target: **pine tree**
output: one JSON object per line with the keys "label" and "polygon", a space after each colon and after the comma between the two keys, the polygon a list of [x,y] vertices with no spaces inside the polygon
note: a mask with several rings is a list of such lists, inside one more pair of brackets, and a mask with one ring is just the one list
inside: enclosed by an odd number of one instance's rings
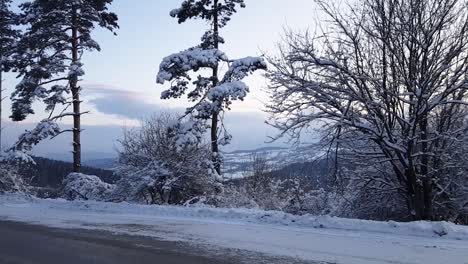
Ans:
{"label": "pine tree", "polygon": [[2,76],[3,72],[6,72],[10,70],[12,65],[12,61],[10,59],[14,46],[19,35],[19,31],[15,29],[17,15],[10,10],[11,0],[0,0],[0,153],[2,149],[2,105],[3,97],[2,93],[3,91],[2,80],[3,82]]}
{"label": "pine tree", "polygon": [[[18,51],[15,58],[18,63],[19,73],[23,78],[12,95],[12,120],[17,121],[23,120],[30,114],[34,114],[32,103],[37,100],[44,102],[46,106],[46,111],[50,112],[49,117],[41,122],[35,129],[21,136],[19,141],[14,148],[18,151],[26,150],[43,138],[54,136],[67,131],[58,129],[56,121],[65,117],[73,116],[73,130],[67,130],[73,132],[73,170],[79,173],[81,165],[81,119],[80,100],[81,88],[79,84],[80,79],[84,74],[82,67],[81,57],[84,51],[100,50],[100,46],[90,35],[97,26],[113,31],[118,27],[116,14],[108,11],[108,7],[113,0],[35,0],[20,5],[22,12],[20,19],[22,23],[29,26],[18,44]],[[64,105],[64,110],[58,114],[53,113],[59,105]],[[66,95],[71,93],[72,97],[70,102]],[[72,112],[65,111],[71,106]]]}
{"label": "pine tree", "polygon": [[[184,0],[180,7],[171,11],[170,15],[178,19],[178,23],[183,23],[190,19],[202,19],[208,21],[211,27],[203,36],[199,45],[169,56],[162,61],[157,78],[159,85],[169,81],[172,86],[161,94],[162,99],[178,98],[185,94],[191,85],[193,89],[187,94],[187,99],[195,104],[187,109],[186,113],[192,115],[200,122],[211,120],[211,141],[212,157],[215,169],[220,175],[221,167],[219,153],[219,144],[227,143],[231,136],[224,130],[224,137],[219,140],[220,118],[222,112],[229,109],[233,100],[243,100],[249,91],[248,86],[241,81],[248,75],[259,69],[266,69],[267,65],[263,58],[255,57],[249,57],[237,60],[231,60],[219,49],[219,45],[224,43],[224,39],[220,35],[219,31],[227,25],[233,15],[239,7],[245,8],[244,0]],[[193,82],[191,74],[201,69],[209,70],[213,73],[208,77],[198,76]],[[219,78],[219,66],[222,62],[229,64],[229,68],[222,79]]]}

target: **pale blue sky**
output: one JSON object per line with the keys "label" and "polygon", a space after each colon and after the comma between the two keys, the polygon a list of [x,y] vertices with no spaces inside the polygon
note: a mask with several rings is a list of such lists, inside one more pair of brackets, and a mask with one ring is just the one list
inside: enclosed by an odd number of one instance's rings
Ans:
{"label": "pale blue sky", "polygon": [[[203,33],[207,26],[203,21],[195,20],[179,25],[176,20],[168,15],[171,9],[178,7],[182,0],[115,0],[110,9],[118,14],[120,27],[117,37],[103,30],[96,30],[94,36],[102,48],[102,52],[87,53],[83,58],[85,73],[83,88],[84,108],[92,113],[83,117],[84,125],[115,126],[133,125],[135,119],[147,116],[159,109],[184,107],[185,101],[161,101],[158,96],[164,88],[155,84],[155,77],[159,64],[163,57],[198,44]],[[239,10],[230,23],[221,31],[227,43],[220,48],[231,58],[260,55],[264,52],[275,54],[275,46],[280,40],[284,27],[300,30],[314,27],[317,19],[317,9],[313,0],[246,0],[247,8]],[[261,123],[263,104],[268,98],[263,91],[267,83],[259,74],[247,80],[251,87],[251,93],[246,101],[233,105],[233,116],[251,118],[259,123],[253,122],[249,130],[242,131],[242,118],[235,118],[227,124],[233,128],[235,138],[232,148],[259,147],[266,140],[266,136],[275,132]],[[12,74],[8,74],[4,83],[9,95],[18,81]],[[25,123],[30,123],[43,118],[42,105],[36,105],[37,114],[29,118]],[[4,119],[9,115],[10,102],[6,99]],[[257,135],[254,140],[247,137],[253,130]],[[7,139],[12,139],[14,128],[9,133]],[[111,138],[102,138],[113,142],[118,133]],[[108,143],[103,151],[108,151]],[[98,146],[91,151],[98,151]],[[69,135],[64,135],[66,141]]]}

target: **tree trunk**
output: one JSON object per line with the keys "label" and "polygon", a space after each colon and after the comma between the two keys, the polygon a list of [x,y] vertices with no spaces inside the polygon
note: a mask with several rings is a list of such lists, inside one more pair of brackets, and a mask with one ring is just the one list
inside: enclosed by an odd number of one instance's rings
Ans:
{"label": "tree trunk", "polygon": [[429,159],[427,153],[428,149],[427,134],[427,115],[422,118],[420,123],[421,137],[421,148],[422,153],[421,164],[421,172],[423,184],[423,188],[422,192],[423,198],[424,203],[423,216],[422,215],[423,220],[432,220],[432,181],[429,172],[428,168],[429,164]]}
{"label": "tree trunk", "polygon": [[218,128],[217,130],[218,124],[218,114],[220,114],[216,112],[212,114],[211,134],[211,138],[212,156],[212,160],[216,171],[220,176],[221,172],[221,167],[219,154],[218,137]]}
{"label": "tree trunk", "polygon": [[[216,171],[220,176],[221,173],[221,167],[219,154],[218,137],[218,126],[219,112],[213,112],[212,116],[211,133],[212,160]],[[218,14],[218,0],[214,0],[213,8],[214,10],[213,22],[213,26],[214,48],[217,49],[219,48],[218,35],[219,35]],[[213,69],[213,88],[218,84],[218,66],[216,65]]]}
{"label": "tree trunk", "polygon": [[422,196],[421,188],[417,181],[416,172],[411,167],[405,170],[406,178],[408,180],[407,193],[410,201],[409,205],[411,206],[408,208],[410,215],[414,218],[412,219],[416,221],[419,220],[423,220],[423,210],[424,206]]}
{"label": "tree trunk", "polygon": [[[70,81],[70,86],[72,94],[73,102],[73,171],[79,173],[81,170],[81,139],[80,137],[81,129],[80,94],[80,89],[78,85],[78,79],[73,77]],[[78,30],[76,26],[77,14],[76,8],[73,11],[73,23],[74,25],[72,29],[72,63],[78,62]]]}

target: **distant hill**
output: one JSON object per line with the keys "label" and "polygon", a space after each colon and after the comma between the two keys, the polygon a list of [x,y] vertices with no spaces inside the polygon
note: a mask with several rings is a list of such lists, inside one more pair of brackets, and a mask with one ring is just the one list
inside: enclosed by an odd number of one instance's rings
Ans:
{"label": "distant hill", "polygon": [[[320,154],[310,146],[296,148],[272,147],[265,147],[248,150],[239,150],[223,153],[223,174],[226,179],[231,179],[242,178],[251,167],[253,154],[262,155],[270,165],[274,167],[274,178],[289,177],[292,175],[300,175],[313,178],[315,180],[321,181],[320,176],[324,174],[324,164],[320,162],[318,164],[313,162]],[[70,162],[47,158],[36,157],[36,166],[22,169],[23,174],[33,179],[33,184],[42,187],[59,187],[64,177],[72,171],[72,165]],[[82,172],[87,174],[99,176],[104,182],[113,183],[117,180],[111,169],[115,167],[117,159],[104,154],[94,153],[97,155],[86,155],[90,159],[83,161],[83,165]],[[62,159],[67,157],[62,154]],[[58,152],[57,155],[51,155],[59,157]]]}
{"label": "distant hill", "polygon": [[[82,152],[82,156],[83,160],[88,161],[98,160],[103,159],[115,159],[116,157],[116,153],[104,152],[99,152],[85,151],[87,152]],[[68,162],[72,162],[73,157],[71,153],[69,152],[52,152],[42,155],[36,155],[39,156],[44,157],[49,159],[63,161]]]}
{"label": "distant hill", "polygon": [[[274,182],[277,181],[282,181],[296,179],[304,189],[314,189],[323,188],[327,191],[333,180],[330,176],[330,163],[325,159],[319,159],[311,162],[305,162],[293,163],[280,168],[273,168],[273,171],[267,172],[268,177]],[[249,177],[239,177],[237,178],[226,179],[226,183],[240,186],[246,183],[250,180]],[[295,186],[290,182],[286,181],[283,187],[286,188],[292,188]]]}
{"label": "distant hill", "polygon": [[[34,157],[36,164],[21,168],[20,173],[31,180],[31,184],[35,186],[44,187],[49,187],[56,188],[60,186],[64,177],[72,172],[72,163],[45,158],[39,157]],[[105,182],[110,183],[114,183],[117,179],[113,174],[112,170],[108,170],[84,166],[82,168],[82,173],[91,175],[95,175],[102,179]]]}
{"label": "distant hill", "polygon": [[310,162],[317,159],[321,154],[311,145],[307,146],[304,146],[292,148],[276,147],[267,147],[249,150],[240,150],[223,153],[223,173],[226,178],[238,178],[242,177],[251,165],[253,155],[260,155],[267,160],[267,162],[273,166],[278,170],[291,164],[297,164]]}
{"label": "distant hill", "polygon": [[116,159],[114,158],[103,158],[101,159],[96,159],[88,160],[83,162],[83,165],[90,167],[104,169],[113,169],[116,165]]}
{"label": "distant hill", "polygon": [[281,147],[263,147],[261,148],[245,150],[237,150],[229,152],[226,152],[226,154],[232,154],[249,153],[256,153],[273,151],[286,150],[289,148]]}

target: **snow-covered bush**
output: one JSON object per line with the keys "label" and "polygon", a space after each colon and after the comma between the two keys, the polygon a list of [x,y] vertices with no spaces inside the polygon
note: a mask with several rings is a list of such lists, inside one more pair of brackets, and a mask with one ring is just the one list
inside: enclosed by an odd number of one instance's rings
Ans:
{"label": "snow-covered bush", "polygon": [[267,159],[266,153],[255,153],[250,156],[250,160],[242,173],[242,178],[232,180],[225,182],[224,191],[218,195],[217,194],[215,205],[222,207],[229,207],[238,208],[242,207],[247,208],[255,208],[267,210],[282,210],[287,200],[285,197],[286,193],[281,188],[281,182],[274,178],[272,174],[274,167]]}
{"label": "snow-covered bush", "polygon": [[32,160],[27,155],[23,156],[20,152],[6,151],[8,152],[0,151],[0,193],[11,192],[27,192],[30,190],[29,181],[24,178],[21,174],[19,170],[20,166],[28,165]]}
{"label": "snow-covered bush", "polygon": [[143,167],[139,167],[131,165],[127,165],[119,166],[116,170],[116,174],[120,175],[121,179],[116,182],[116,187],[110,198],[111,201],[126,201],[150,203],[155,203],[155,201],[164,201],[166,197],[166,192],[167,188],[156,188],[159,184],[163,183],[165,179],[169,178],[171,175],[160,162],[154,161]]}
{"label": "snow-covered bush", "polygon": [[396,190],[389,190],[381,183],[370,180],[377,172],[374,166],[369,166],[369,164],[361,163],[360,167],[351,166],[350,164],[346,164],[347,168],[339,168],[336,172],[333,167],[321,177],[329,179],[318,183],[307,182],[300,178],[294,178],[286,180],[281,184],[284,192],[288,194],[288,201],[283,211],[294,214],[330,215],[333,216],[355,218],[377,220],[411,220],[407,217],[405,201],[402,196]]}
{"label": "snow-covered bush", "polygon": [[18,174],[16,166],[2,162],[0,162],[0,195],[1,193],[10,192],[23,192],[27,190],[26,184],[25,183],[21,176]]}
{"label": "snow-covered bush", "polygon": [[448,154],[441,157],[444,161],[444,163],[450,165],[439,169],[438,173],[440,174],[435,184],[441,191],[436,192],[434,196],[436,201],[434,205],[434,210],[435,220],[442,220],[446,219],[453,222],[464,224],[468,224],[468,135],[465,131],[464,137],[456,144],[452,145]]}
{"label": "snow-covered bush", "polygon": [[184,122],[175,116],[168,114],[162,114],[148,119],[142,122],[141,127],[125,130],[123,139],[119,141],[121,145],[118,161],[119,165],[116,172],[121,178],[116,184],[116,189],[112,196],[115,201],[127,200],[161,204],[182,204],[196,197],[207,196],[217,193],[220,187],[217,181],[218,175],[214,171],[208,146],[202,143],[202,128],[199,123],[189,120]]}
{"label": "snow-covered bush", "polygon": [[322,189],[323,188],[309,190],[302,182],[297,179],[289,179],[283,182],[282,181],[283,188],[287,195],[285,198],[287,200],[285,206],[283,207],[283,211],[293,214],[297,214],[302,215],[302,214],[323,215],[329,214],[332,211],[329,202],[329,194]]}
{"label": "snow-covered bush", "polygon": [[335,213],[338,216],[372,220],[390,220],[407,221],[412,219],[408,216],[406,202],[403,195],[396,190],[388,188],[384,183],[372,180],[362,180],[373,178],[378,172],[376,170],[363,166],[364,168],[346,171],[347,184],[341,195],[337,198],[341,199]]}
{"label": "snow-covered bush", "polygon": [[256,204],[261,208],[267,210],[281,210],[284,205],[284,194],[281,189],[280,182],[276,180],[272,177],[272,173],[275,169],[273,165],[268,161],[267,156],[263,153],[253,153],[250,158],[249,167],[244,174],[245,179],[241,188],[243,188],[249,197]]}
{"label": "snow-covered bush", "polygon": [[92,175],[87,175],[80,173],[72,173],[64,178],[63,183],[63,194],[67,199],[76,200],[74,199],[93,200],[106,200],[112,192],[115,187],[114,185],[103,182],[99,177]]}
{"label": "snow-covered bush", "polygon": [[259,209],[263,209],[259,204],[258,205],[248,192],[244,186],[239,186],[235,184],[227,184],[223,186],[223,192],[216,196],[215,202],[212,204],[218,207],[225,208],[240,208]]}

